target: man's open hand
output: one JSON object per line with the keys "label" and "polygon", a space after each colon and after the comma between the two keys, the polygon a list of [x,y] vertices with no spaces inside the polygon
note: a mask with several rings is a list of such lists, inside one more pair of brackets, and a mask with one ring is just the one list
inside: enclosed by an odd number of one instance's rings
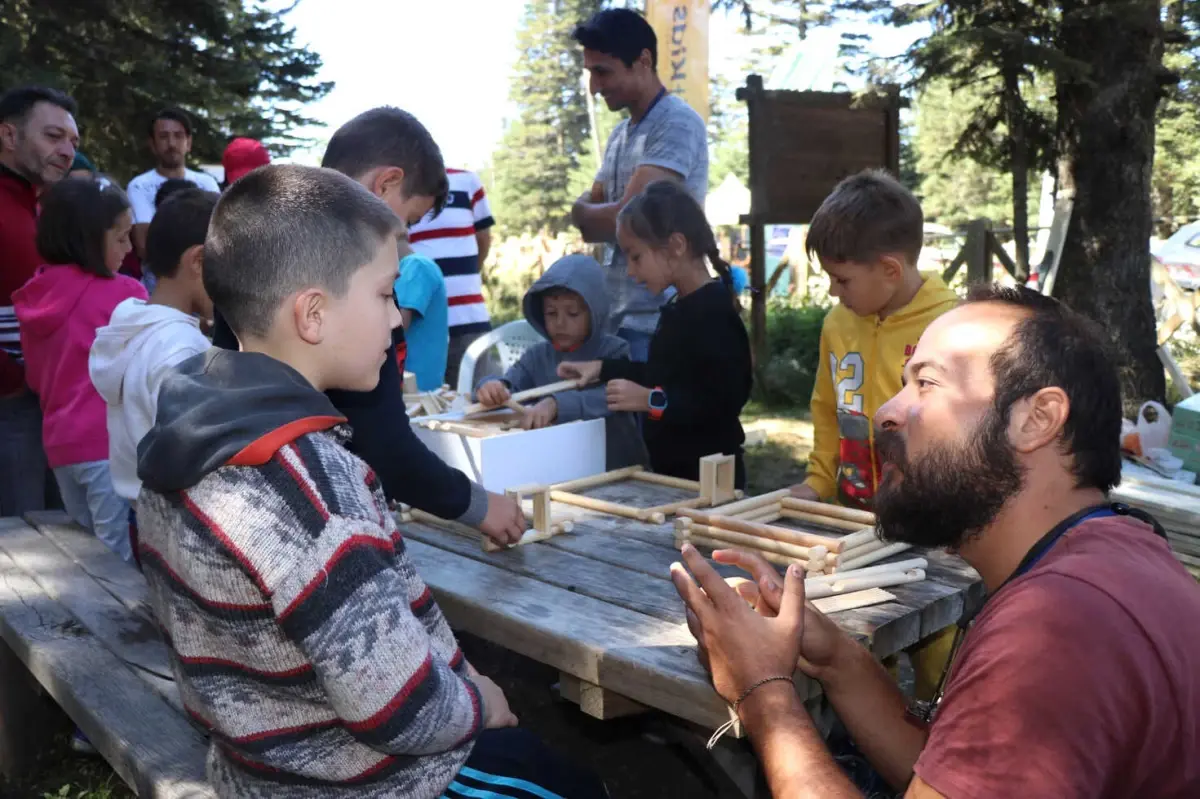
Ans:
{"label": "man's open hand", "polygon": [[685,544],[682,551],[683,563],[672,564],[671,577],[688,610],[689,626],[706,656],[715,689],[726,701],[733,703],[749,688],[767,677],[792,675],[798,662],[805,623],[803,571],[794,565],[788,568],[776,616],[766,616],[756,612],[734,589],[729,586],[690,544]]}
{"label": "man's open hand", "polygon": [[[713,560],[723,564],[736,566],[750,573],[752,580],[741,579],[731,584],[736,592],[761,615],[771,617],[777,616],[783,599],[784,583],[775,568],[760,556],[741,549],[723,549],[713,551]],[[826,671],[833,664],[838,647],[849,640],[833,621],[809,604],[806,609],[798,668],[809,677],[820,680],[827,676]]]}

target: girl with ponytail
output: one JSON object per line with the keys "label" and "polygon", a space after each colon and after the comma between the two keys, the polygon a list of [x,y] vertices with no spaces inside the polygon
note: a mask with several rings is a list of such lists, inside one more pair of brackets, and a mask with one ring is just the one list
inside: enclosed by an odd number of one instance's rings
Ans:
{"label": "girl with ponytail", "polygon": [[[698,480],[700,457],[718,453],[735,455],[738,489],[746,486],[742,451],[745,436],[738,418],[751,390],[752,374],[748,336],[738,313],[730,265],[720,258],[713,233],[699,204],[680,183],[665,180],[652,183],[625,205],[617,219],[617,241],[627,259],[629,275],[655,295],[672,288],[675,296],[663,307],[646,364],[620,360],[562,362],[558,370],[560,377],[604,381],[609,410],[644,413],[643,434],[654,472]],[[710,264],[719,278],[712,279]]]}

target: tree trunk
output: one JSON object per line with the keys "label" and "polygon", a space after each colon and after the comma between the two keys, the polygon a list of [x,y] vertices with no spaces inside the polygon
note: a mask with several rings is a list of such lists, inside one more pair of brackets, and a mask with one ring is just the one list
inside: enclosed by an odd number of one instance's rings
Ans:
{"label": "tree trunk", "polygon": [[1015,253],[1016,281],[1023,284],[1029,277],[1028,182],[1030,170],[1028,142],[1020,92],[1019,65],[1011,64],[1004,67],[1004,104],[1011,145],[1011,161],[1010,166],[1013,195],[1013,230]]}
{"label": "tree trunk", "polygon": [[1151,301],[1149,240],[1152,227],[1151,181],[1157,97],[1156,70],[1160,67],[1163,49],[1159,0],[1062,0],[1060,47],[1064,55],[1089,65],[1090,71],[1081,79],[1059,76],[1057,88],[1061,189],[1073,192],[1074,206],[1053,293],[1066,304],[1097,321],[1112,337],[1127,412],[1145,400],[1165,397],[1165,376],[1156,354],[1156,323]]}

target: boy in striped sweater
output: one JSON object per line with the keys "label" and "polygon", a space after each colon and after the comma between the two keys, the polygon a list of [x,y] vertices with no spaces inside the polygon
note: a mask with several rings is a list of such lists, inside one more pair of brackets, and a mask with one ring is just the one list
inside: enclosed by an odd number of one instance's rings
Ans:
{"label": "boy in striped sweater", "polygon": [[400,316],[391,296],[397,273],[397,218],[387,206],[353,181],[331,170],[271,165],[248,175],[227,191],[214,212],[205,246],[204,286],[238,337],[241,351],[210,350],[182,362],[161,386],[156,424],[138,446],[140,552],[155,612],[171,648],[172,664],[187,711],[212,733],[208,775],[220,797],[415,797],[499,795],[604,796],[602,785],[567,768],[515,725],[503,691],[471,667],[408,556],[374,472],[342,446],[350,434],[324,390],[372,390]]}

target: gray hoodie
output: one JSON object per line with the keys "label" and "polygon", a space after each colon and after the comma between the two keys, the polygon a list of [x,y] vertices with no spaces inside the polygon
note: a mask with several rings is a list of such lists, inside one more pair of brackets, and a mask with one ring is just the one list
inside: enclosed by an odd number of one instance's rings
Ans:
{"label": "gray hoodie", "polygon": [[[513,393],[558,381],[557,368],[562,361],[582,361],[629,358],[629,346],[623,339],[606,333],[609,307],[604,274],[599,264],[591,256],[576,254],[560,258],[530,288],[523,300],[524,317],[544,337],[548,338],[543,319],[542,296],[549,289],[566,288],[581,296],[590,313],[590,335],[579,348],[571,352],[557,352],[549,339],[531,348],[502,376],[485,378],[479,384],[501,378]],[[623,412],[610,414],[607,408],[604,385],[587,389],[563,392],[553,395],[558,407],[557,422],[568,422],[583,419],[606,418],[606,459],[608,470],[649,462],[634,414]]]}

